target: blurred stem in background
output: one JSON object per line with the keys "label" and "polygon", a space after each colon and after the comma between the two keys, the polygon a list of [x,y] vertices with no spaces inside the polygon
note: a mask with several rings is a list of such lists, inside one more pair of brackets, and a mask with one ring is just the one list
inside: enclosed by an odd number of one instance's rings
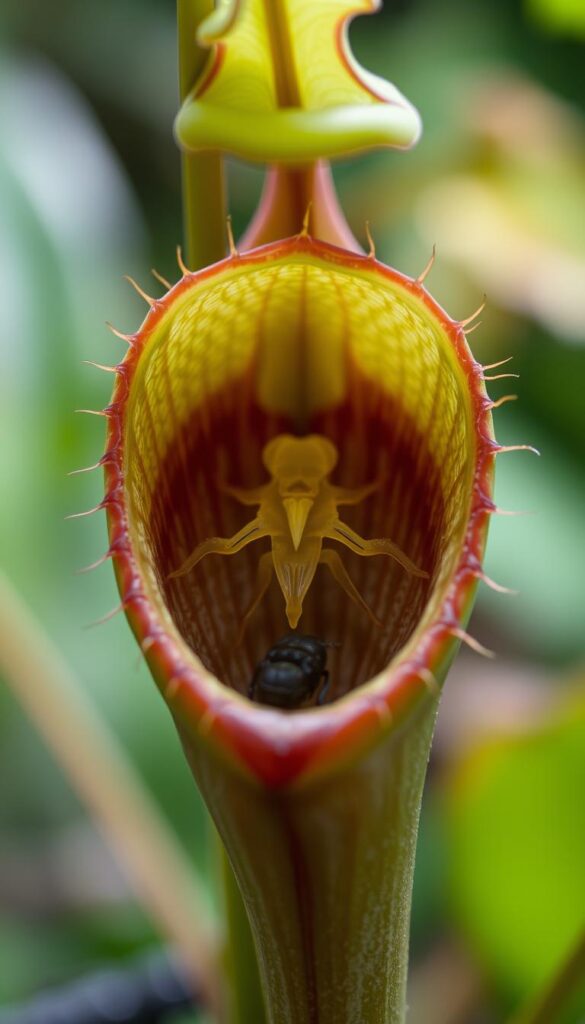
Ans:
{"label": "blurred stem in background", "polygon": [[[184,228],[187,263],[192,271],[221,260],[225,254],[225,227],[226,219],[223,159],[219,152],[191,153],[183,150],[182,160]],[[196,39],[196,31],[203,18],[214,10],[214,0],[178,0],[177,7],[180,97],[183,102],[193,88],[204,68],[209,52],[198,45]]]}
{"label": "blurred stem in background", "polygon": [[248,917],[234,873],[219,835],[215,831],[218,868],[221,875],[220,882],[222,892],[223,912],[226,932],[229,939],[224,949],[223,964],[227,980],[226,1007],[227,1014],[226,1019],[232,1024],[264,1024],[266,1018],[257,958]]}
{"label": "blurred stem in background", "polygon": [[165,823],[119,744],[84,692],[82,686],[22,599],[4,575],[0,574],[0,671],[59,762],[77,793],[99,823],[127,869],[127,875],[137,895],[164,933],[176,947],[209,1005],[215,1005],[218,987],[215,932],[193,869]]}
{"label": "blurred stem in background", "polygon": [[562,1019],[563,1012],[571,1002],[576,992],[583,984],[585,976],[585,929],[577,943],[559,969],[537,997],[535,1001],[530,1003],[526,1008],[513,1018],[510,1024],[547,1024]]}

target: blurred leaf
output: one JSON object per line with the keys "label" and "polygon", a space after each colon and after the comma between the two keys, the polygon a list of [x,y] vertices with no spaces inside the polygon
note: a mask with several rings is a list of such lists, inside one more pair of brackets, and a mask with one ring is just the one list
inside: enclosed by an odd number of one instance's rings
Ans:
{"label": "blurred leaf", "polygon": [[[55,599],[55,580],[62,576],[72,588],[71,572],[84,563],[79,532],[63,521],[64,515],[100,493],[99,479],[66,480],[67,471],[94,459],[103,443],[94,423],[85,424],[73,414],[75,406],[106,402],[109,385],[80,365],[81,358],[101,356],[104,362],[121,347],[107,341],[103,320],[133,309],[129,301],[121,303],[122,289],[116,278],[135,261],[141,228],[123,178],[89,111],[69,84],[49,65],[3,58],[0,73],[0,119],[4,138],[0,163],[0,201],[6,216],[0,241],[0,266],[10,296],[0,348],[4,373],[0,382],[0,428],[4,441],[0,455],[0,474],[11,483],[5,488],[0,513],[0,555],[4,565],[45,608],[51,628],[70,615],[70,596],[63,593],[65,607]],[[105,543],[105,525],[90,524],[85,534],[91,559],[91,534],[101,546]],[[22,130],[29,123],[35,123],[35,134]],[[91,455],[86,450],[91,436],[94,440]]]}
{"label": "blurred leaf", "polygon": [[425,797],[423,803],[417,845],[411,925],[411,941],[412,953],[416,957],[420,950],[429,944],[440,925],[441,917],[444,911],[444,885],[446,868],[445,857],[445,848],[442,822],[434,797]]}
{"label": "blurred leaf", "polygon": [[575,342],[585,342],[585,301],[579,283],[585,277],[585,231],[582,219],[574,215],[585,204],[585,125],[577,112],[531,81],[494,68],[486,81],[471,81],[462,114],[469,127],[470,145],[465,165],[446,176],[430,181],[418,200],[418,224],[427,244],[437,243],[439,251],[452,260],[504,309],[531,316],[554,334]]}
{"label": "blurred leaf", "polygon": [[536,732],[484,742],[460,763],[450,781],[448,793],[448,850],[453,911],[500,991],[515,1003],[531,995],[553,973],[578,937],[585,923],[585,804],[582,797],[585,790],[585,700],[582,696],[555,721]]}
{"label": "blurred leaf", "polygon": [[585,36],[585,6],[582,0],[527,0],[527,7],[529,14],[543,26],[555,32],[571,34],[578,36]]}
{"label": "blurred leaf", "polygon": [[539,433],[554,432],[556,439],[563,447],[566,454],[575,458],[577,475],[585,454],[585,403],[583,399],[583,382],[585,378],[585,346],[566,346],[542,332],[526,325],[524,337],[517,331],[518,347],[510,338],[501,357],[514,350],[514,370],[520,374],[518,389],[521,410],[529,410],[530,415],[539,423]]}
{"label": "blurred leaf", "polygon": [[531,442],[542,452],[540,460],[529,453],[507,453],[498,458],[496,474],[496,501],[503,509],[525,511],[528,515],[493,517],[486,559],[486,572],[498,582],[518,590],[520,595],[506,597],[482,590],[478,609],[487,609],[514,643],[532,657],[568,662],[583,651],[583,609],[585,605],[585,557],[583,543],[583,509],[585,505],[585,483],[579,464],[557,446],[543,427],[502,410],[497,417],[497,434],[501,444]]}
{"label": "blurred leaf", "polygon": [[[119,360],[125,349],[105,330],[104,321],[111,318],[121,329],[136,329],[145,310],[121,278],[125,271],[144,279],[148,268],[143,227],[125,175],[97,120],[72,83],[46,61],[3,54],[0,66],[0,118],[3,140],[0,156],[0,206],[4,212],[0,240],[0,267],[6,295],[0,349],[3,372],[0,376],[0,480],[0,562],[20,587],[115,727],[151,788],[202,865],[206,858],[204,817],[168,715],[150,679],[140,669],[136,645],[122,618],[90,631],[84,628],[120,601],[109,565],[88,576],[74,576],[75,570],[97,558],[107,547],[104,515],[65,523],[65,514],[93,506],[102,498],[103,486],[99,472],[67,479],[67,471],[95,462],[103,449],[103,422],[93,417],[74,416],[75,407],[101,408],[109,400],[112,379],[80,364],[83,357],[106,363]],[[0,774],[14,781],[0,790],[0,817],[5,831],[25,846],[46,830],[58,828],[81,813],[67,783],[9,694],[0,686],[1,737]],[[81,917],[55,925],[55,954],[62,934],[69,975],[84,969],[85,957],[100,955],[94,938],[85,948],[79,941]],[[37,926],[31,926],[17,947],[25,984],[28,970],[40,985],[42,964],[51,965],[49,927],[43,933],[44,956],[28,938]],[[6,961],[6,932],[0,935],[0,963]],[[119,928],[118,920],[111,925],[113,935]]]}
{"label": "blurred leaf", "polygon": [[63,984],[97,968],[101,964],[126,959],[153,946],[156,940],[144,915],[133,906],[122,905],[115,908],[83,914],[23,921],[5,914],[0,920],[0,947],[2,958],[2,969],[0,973],[0,1005],[27,999],[44,988]]}

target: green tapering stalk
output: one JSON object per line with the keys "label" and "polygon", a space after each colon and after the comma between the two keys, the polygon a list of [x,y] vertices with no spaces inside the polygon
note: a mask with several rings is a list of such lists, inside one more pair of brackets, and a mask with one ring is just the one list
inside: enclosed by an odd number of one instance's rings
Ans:
{"label": "green tapering stalk", "polygon": [[[406,1013],[406,985],[412,881],[422,791],[437,703],[429,697],[403,729],[392,731],[367,754],[330,777],[314,780],[297,789],[270,789],[253,782],[222,757],[183,741],[191,766],[233,863],[256,943],[268,1024],[404,1024]],[[237,1024],[257,1023],[258,1016],[232,1017]],[[237,926],[231,934],[246,936]]]}
{"label": "green tapering stalk", "polygon": [[[220,153],[191,153],[183,151],[182,162],[184,231],[187,263],[192,271],[221,260],[225,254],[226,219],[223,159]],[[201,21],[214,10],[213,0],[178,0],[177,7],[180,98],[182,102],[190,92],[204,69],[210,52],[197,44],[196,32]]]}

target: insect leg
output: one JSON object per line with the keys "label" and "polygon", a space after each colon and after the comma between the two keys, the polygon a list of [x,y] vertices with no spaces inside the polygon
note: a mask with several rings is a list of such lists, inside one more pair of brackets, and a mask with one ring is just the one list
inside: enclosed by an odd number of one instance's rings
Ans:
{"label": "insect leg", "polygon": [[316,702],[317,706],[321,706],[325,704],[325,699],[328,693],[330,684],[330,674],[328,670],[324,670],[322,674],[322,678],[324,679],[324,684],[321,688],[319,695]]}
{"label": "insect leg", "polygon": [[366,612],[377,626],[381,627],[382,623],[376,616],[357,589],[348,574],[338,553],[330,549],[324,549],[321,554],[320,560],[321,564],[327,565],[337,583],[341,586],[348,596]]}
{"label": "insect leg", "polygon": [[238,633],[237,643],[241,644],[246,626],[248,621],[265,594],[271,581],[274,567],[271,552],[265,552],[259,560],[256,583],[256,589],[252,600],[245,612],[241,621]]}
{"label": "insect leg", "polygon": [[262,526],[260,520],[256,518],[250,522],[230,538],[209,538],[201,542],[194,550],[185,562],[176,570],[169,574],[169,578],[175,578],[186,574],[204,557],[209,554],[218,554],[229,555],[234,554],[250,543],[267,535],[265,530]]}
{"label": "insect leg", "polygon": [[355,553],[364,556],[370,556],[384,554],[393,558],[413,575],[422,578],[428,578],[428,573],[418,568],[412,561],[394,542],[386,538],[364,539],[346,524],[339,520],[330,527],[324,535],[328,538],[343,544]]}
{"label": "insect leg", "polygon": [[377,490],[383,482],[383,478],[379,478],[371,483],[359,488],[347,488],[335,487],[334,492],[333,499],[336,505],[355,505],[360,503]]}
{"label": "insect leg", "polygon": [[260,505],[264,499],[265,486],[249,489],[233,486],[222,482],[218,482],[218,487],[221,492],[233,498],[243,505]]}

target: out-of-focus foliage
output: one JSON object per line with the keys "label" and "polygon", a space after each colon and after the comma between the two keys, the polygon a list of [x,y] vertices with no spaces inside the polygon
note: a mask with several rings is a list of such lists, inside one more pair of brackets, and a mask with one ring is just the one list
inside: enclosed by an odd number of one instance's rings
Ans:
{"label": "out-of-focus foliage", "polygon": [[[167,716],[121,617],[90,631],[83,627],[118,603],[111,570],[106,566],[83,578],[72,574],[101,554],[106,544],[105,524],[99,516],[65,524],[64,515],[93,505],[101,498],[99,473],[67,479],[67,471],[94,462],[103,444],[100,420],[73,415],[75,407],[101,407],[108,399],[110,381],[80,361],[114,362],[123,350],[102,325],[107,318],[123,330],[137,328],[145,309],[120,278],[129,272],[146,286],[150,265],[175,280],[174,250],[181,233],[179,159],[170,131],[177,103],[174,0],[4,0],[1,6],[0,153],[0,267],[3,286],[0,393],[0,561],[42,618],[121,737],[168,817],[201,866],[206,861],[202,813]],[[568,0],[476,0],[386,0],[382,14],[356,20],[350,34],[360,63],[394,82],[423,114],[424,138],[410,153],[382,153],[335,168],[342,201],[359,238],[369,218],[381,258],[409,274],[419,273],[436,242],[438,257],[427,285],[453,316],[467,316],[489,292],[482,325],[469,339],[484,362],[515,356],[508,369],[522,376],[490,384],[493,397],[516,391],[520,401],[495,413],[499,440],[535,443],[543,456],[504,454],[498,462],[497,500],[504,508],[528,510],[530,517],[493,520],[486,571],[522,593],[516,598],[481,592],[471,631],[546,689],[557,667],[583,659],[585,456],[585,349],[580,323],[584,288],[558,271],[584,260],[583,216],[584,54],[577,37],[582,5]],[[54,765],[3,686],[0,690],[0,775],[11,782],[0,790],[0,1004],[158,942],[154,926],[132,903],[127,886]],[[517,885],[526,909],[545,908],[550,867],[510,856],[505,901],[497,902],[486,856],[507,814],[520,851],[531,841],[523,815],[512,816],[512,793],[489,790],[486,780],[481,813],[469,802],[479,865],[461,868],[464,898],[493,924],[496,908],[507,914]],[[432,793],[440,773],[431,776],[417,864],[413,956],[419,962],[446,929],[460,926],[447,897],[446,833]],[[554,747],[565,751],[549,782],[563,790],[556,812],[569,824],[550,833],[559,857],[574,856],[585,835],[579,791],[562,785],[562,772],[582,771],[584,754],[557,727],[540,750],[536,739],[511,744],[504,760],[522,784],[522,762],[533,781]],[[229,163],[231,206],[236,230],[242,230],[255,205],[262,177],[258,167]],[[478,998],[494,1008],[514,995],[507,965],[517,959],[489,953],[487,940],[481,944],[493,991]],[[485,686],[482,699],[491,710],[499,700],[498,688]],[[506,666],[497,661],[491,671],[507,685]],[[517,963],[524,988],[531,982],[525,963]],[[472,675],[483,669],[467,659],[460,664]],[[535,796],[527,781],[526,808]]]}
{"label": "out-of-focus foliage", "polygon": [[[585,702],[582,688],[578,698],[552,720],[511,737],[507,735],[485,740],[460,760],[450,778],[447,820],[449,880],[455,914],[490,977],[506,992],[513,1006],[543,985],[567,956],[585,928],[585,805],[581,797],[585,789]],[[585,985],[564,1020],[575,1021],[585,1010]]]}
{"label": "out-of-focus foliage", "polygon": [[[3,483],[0,507],[0,556],[4,570],[18,583],[122,737],[176,827],[202,857],[206,853],[197,832],[202,816],[172,731],[138,663],[135,648],[124,622],[110,623],[106,644],[103,631],[84,628],[118,602],[112,577],[106,568],[89,579],[75,576],[75,571],[99,555],[106,546],[105,524],[97,518],[67,524],[65,514],[99,502],[101,482],[97,474],[68,478],[68,472],[98,458],[103,443],[98,420],[74,415],[75,405],[100,408],[107,399],[107,386],[81,359],[95,357],[115,363],[122,349],[104,327],[105,316],[130,327],[143,312],[132,292],[121,283],[122,272],[139,272],[147,259],[143,223],[124,172],[88,105],[58,68],[42,58],[4,53],[0,75],[0,204],[4,216],[0,239],[0,268],[6,296],[0,345],[3,371],[0,383],[0,475]],[[0,770],[5,781],[0,797],[2,829],[0,844],[0,1004],[104,962],[131,954],[155,940],[154,926],[134,907],[124,880],[96,833],[78,823],[81,813],[68,786],[3,686],[0,692]]]}
{"label": "out-of-focus foliage", "polygon": [[441,237],[443,254],[465,274],[488,291],[491,301],[512,313],[526,314],[565,340],[585,344],[585,297],[578,285],[585,275],[585,226],[574,214],[585,207],[585,124],[568,106],[519,76],[496,71],[479,84],[471,84],[462,108],[471,145],[455,173],[439,176],[424,190],[417,205],[420,230],[429,243]]}
{"label": "out-of-focus foliage", "polygon": [[518,596],[504,598],[491,592],[484,594],[481,607],[506,635],[505,643],[527,657],[542,657],[549,661],[566,661],[579,656],[583,647],[583,575],[578,568],[583,549],[583,526],[582,511],[585,506],[585,480],[564,449],[542,426],[527,419],[500,414],[499,421],[509,420],[512,425],[498,431],[499,437],[524,441],[528,436],[541,452],[541,459],[516,459],[512,454],[498,464],[497,498],[502,507],[522,509],[527,515],[497,518],[492,525],[486,568],[491,577],[508,586],[519,590]]}
{"label": "out-of-focus foliage", "polygon": [[527,0],[527,7],[532,16],[546,27],[556,32],[585,36],[585,8],[581,0]]}

